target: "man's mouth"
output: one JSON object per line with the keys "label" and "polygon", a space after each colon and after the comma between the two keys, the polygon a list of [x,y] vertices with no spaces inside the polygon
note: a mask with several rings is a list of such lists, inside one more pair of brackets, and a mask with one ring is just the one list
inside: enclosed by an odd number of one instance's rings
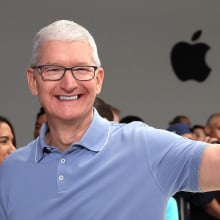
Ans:
{"label": "man's mouth", "polygon": [[77,100],[79,97],[79,95],[74,95],[76,96],[59,96],[57,97],[61,100],[66,100],[64,101],[68,100],[66,101]]}

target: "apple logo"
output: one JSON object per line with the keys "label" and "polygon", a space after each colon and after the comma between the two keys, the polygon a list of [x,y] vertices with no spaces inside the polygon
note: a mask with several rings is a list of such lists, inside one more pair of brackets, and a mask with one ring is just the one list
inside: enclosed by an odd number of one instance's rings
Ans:
{"label": "apple logo", "polygon": [[207,52],[210,48],[210,46],[204,43],[201,43],[197,42],[203,31],[199,30],[193,34],[193,35],[191,39],[192,43],[184,42],[179,42],[172,47],[170,60],[171,58],[171,64],[174,71],[177,76],[181,81],[194,80],[200,82],[204,81],[208,76],[210,74],[211,68],[208,67],[206,63],[205,58]]}

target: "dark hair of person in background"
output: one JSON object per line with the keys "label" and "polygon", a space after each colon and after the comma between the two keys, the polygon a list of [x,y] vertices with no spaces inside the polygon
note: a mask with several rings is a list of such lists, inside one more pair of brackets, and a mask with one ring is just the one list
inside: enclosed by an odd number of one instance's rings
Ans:
{"label": "dark hair of person in background", "polygon": [[38,119],[42,114],[45,114],[45,111],[43,107],[40,107],[39,113],[38,111],[36,118]]}
{"label": "dark hair of person in background", "polygon": [[120,123],[129,123],[135,121],[140,121],[144,122],[144,121],[141,117],[134,115],[128,115],[120,119]]}
{"label": "dark hair of person in background", "polygon": [[105,118],[110,121],[113,121],[114,117],[109,104],[108,104],[102,99],[98,97],[96,97],[94,104],[94,106],[97,110],[100,115],[104,118]]}
{"label": "dark hair of person in background", "polygon": [[178,123],[185,123],[191,125],[191,122],[189,118],[185,115],[178,115],[174,117],[169,123],[169,125],[170,125]]}
{"label": "dark hair of person in background", "polygon": [[119,120],[120,110],[116,107],[110,104],[108,104],[113,114],[113,119],[115,122],[119,122]]}
{"label": "dark hair of person in background", "polygon": [[193,132],[196,136],[197,140],[202,141],[206,141],[206,139],[205,126],[197,124],[193,125],[191,129],[192,129]]}
{"label": "dark hair of person in background", "polygon": [[43,107],[40,107],[39,111],[36,116],[36,118],[34,130],[34,138],[38,137],[39,135],[40,129],[43,123],[46,119],[46,116],[45,111]]}
{"label": "dark hair of person in background", "polygon": [[9,120],[9,119],[3,116],[0,116],[0,123],[6,123],[10,128],[13,135],[13,138],[12,143],[16,149],[16,138],[15,131],[13,125]]}
{"label": "dark hair of person in background", "polygon": [[202,125],[196,125],[198,124],[192,126],[192,131],[195,129],[199,128],[200,129],[204,129],[204,126]]}

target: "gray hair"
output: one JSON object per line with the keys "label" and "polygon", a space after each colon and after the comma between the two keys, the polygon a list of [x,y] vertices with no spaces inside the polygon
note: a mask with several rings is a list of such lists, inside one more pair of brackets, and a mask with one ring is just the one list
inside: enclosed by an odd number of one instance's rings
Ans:
{"label": "gray hair", "polygon": [[92,49],[93,53],[93,58],[95,63],[98,67],[102,66],[99,58],[96,44],[94,39],[87,29],[86,29],[82,26],[72,21],[66,20],[58,20],[42,28],[36,35],[34,39],[34,41],[31,60],[31,65],[35,65],[40,54],[39,55],[39,50],[42,43],[46,41],[51,41],[55,40],[64,41],[84,41],[88,42]]}

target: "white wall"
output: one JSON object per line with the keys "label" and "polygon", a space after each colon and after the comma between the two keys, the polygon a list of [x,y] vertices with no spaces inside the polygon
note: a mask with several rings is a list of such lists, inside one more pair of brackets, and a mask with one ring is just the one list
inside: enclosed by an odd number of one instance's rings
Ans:
{"label": "white wall", "polygon": [[[216,0],[207,1],[197,0],[180,1],[176,0],[158,1],[143,0],[129,1],[121,0],[104,1],[100,0],[90,1],[77,0],[73,1],[43,0],[34,1],[26,0],[20,1],[5,1],[1,3],[0,14],[0,60],[1,64],[0,93],[1,107],[0,114],[8,116],[15,125],[19,145],[23,145],[32,139],[35,116],[39,107],[37,98],[30,95],[27,87],[25,71],[29,63],[33,37],[38,30],[45,25],[59,19],[72,19],[88,28],[96,39],[102,63],[105,69],[105,80],[101,97],[121,109],[122,115],[133,114],[141,116],[148,124],[161,128],[166,128],[169,120],[177,114],[185,114],[189,116],[193,123],[204,123],[211,113],[220,111],[218,93],[220,78],[220,43],[219,14],[220,2]],[[169,58],[171,48],[179,40],[190,40],[193,33],[199,29],[203,30],[201,41],[206,42],[212,47],[206,58],[207,62],[212,69],[211,74],[205,82],[201,83],[194,81],[180,82],[175,75],[171,67]]]}

